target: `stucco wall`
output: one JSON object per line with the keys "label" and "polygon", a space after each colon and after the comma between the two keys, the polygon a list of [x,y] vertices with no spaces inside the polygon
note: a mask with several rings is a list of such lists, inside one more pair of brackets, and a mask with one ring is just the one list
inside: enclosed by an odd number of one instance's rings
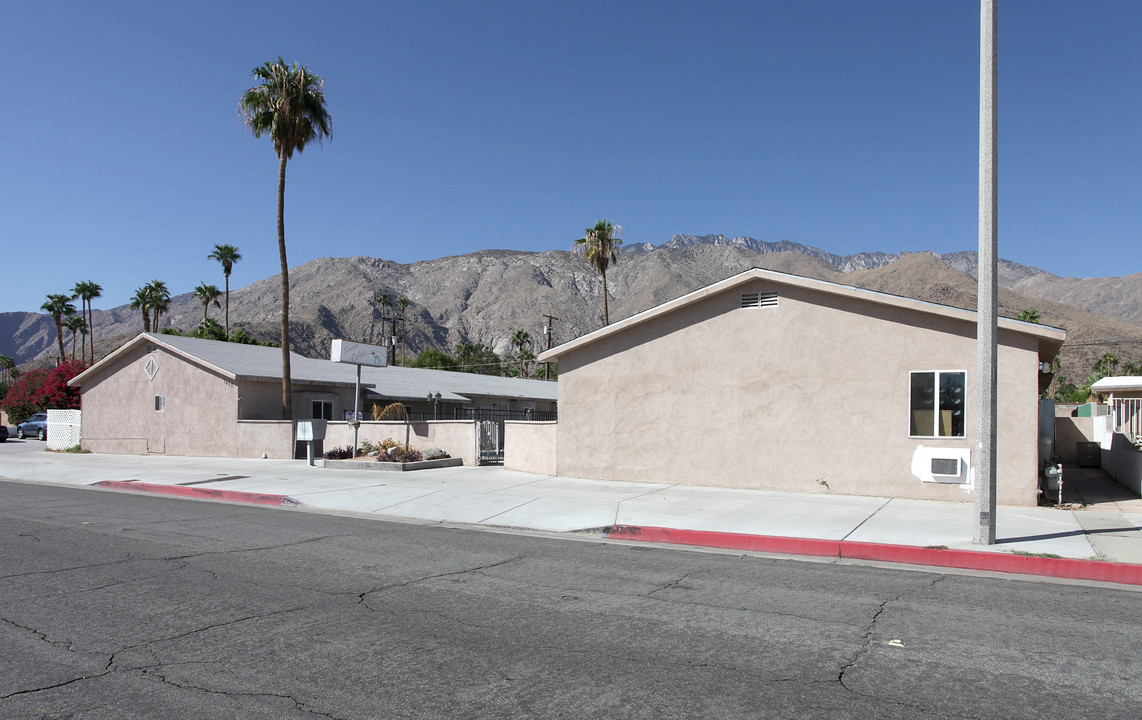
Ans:
{"label": "stucco wall", "polygon": [[[160,346],[151,354],[146,343],[125,352],[111,368],[114,372],[103,372],[86,382],[82,388],[83,428],[82,447],[94,452],[141,453],[163,453],[176,455],[235,456],[238,448],[235,429],[237,386],[220,375],[172,356]],[[155,396],[164,396],[164,407],[160,412],[155,410]],[[147,360],[153,360],[153,378],[147,373]]]}
{"label": "stucco wall", "polygon": [[1126,436],[1120,433],[1114,433],[1113,438],[1110,474],[1117,482],[1130,490],[1136,495],[1142,494],[1142,452],[1137,449],[1127,440]]}
{"label": "stucco wall", "polygon": [[[416,449],[423,450],[435,446],[448,453],[451,457],[463,459],[465,465],[474,466],[477,462],[474,421],[441,420],[409,423],[388,421],[365,421],[361,423],[358,434],[358,443],[367,440],[377,444],[389,437],[402,443],[407,441]],[[352,427],[344,421],[328,423],[324,448],[328,449],[337,446],[351,446],[353,441]]]}
{"label": "stucco wall", "polygon": [[504,433],[504,467],[508,469],[541,474],[554,475],[557,469],[556,458],[556,444],[557,422],[506,421]]}
{"label": "stucco wall", "polygon": [[236,423],[237,457],[260,458],[264,455],[269,458],[280,459],[292,459],[293,422],[278,420],[241,420]]}
{"label": "stucco wall", "polygon": [[[969,486],[923,482],[912,474],[913,456],[930,448],[974,449],[975,323],[758,280],[696,302],[560,356],[557,468],[559,475],[604,479],[969,501]],[[1035,338],[1001,330],[999,368],[998,502],[1005,504],[1035,505],[1037,484],[1038,355]],[[967,378],[966,438],[909,438],[909,371],[964,370]],[[778,307],[740,309],[742,292],[778,292]]]}
{"label": "stucco wall", "polygon": [[1095,441],[1093,423],[1095,418],[1085,417],[1056,416],[1056,453],[1061,457],[1064,464],[1074,465],[1077,461],[1077,443]]}

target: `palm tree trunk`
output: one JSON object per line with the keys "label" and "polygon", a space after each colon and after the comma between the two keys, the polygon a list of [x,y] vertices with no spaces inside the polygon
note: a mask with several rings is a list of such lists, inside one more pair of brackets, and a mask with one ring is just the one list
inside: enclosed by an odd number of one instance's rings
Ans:
{"label": "palm tree trunk", "polygon": [[604,308],[604,325],[609,325],[609,319],[608,300],[606,276],[606,271],[602,269],[601,273],[603,284]]}
{"label": "palm tree trunk", "polygon": [[62,315],[55,315],[54,318],[57,331],[57,337],[60,353],[60,363],[66,362],[66,354],[62,337]]}
{"label": "palm tree trunk", "polygon": [[90,299],[86,299],[85,303],[87,307],[87,324],[89,332],[88,344],[90,345],[90,362],[94,365],[94,348],[93,325],[93,312]]}
{"label": "palm tree trunk", "polygon": [[[280,155],[278,187],[278,239],[281,268],[282,296],[281,315],[282,384],[282,420],[289,420],[293,419],[289,339],[289,281],[285,239],[284,216],[285,182],[287,158],[284,153]],[[294,456],[291,450],[290,457]]]}
{"label": "palm tree trunk", "polygon": [[225,331],[228,339],[229,337],[229,273],[225,273],[226,306],[225,311]]}

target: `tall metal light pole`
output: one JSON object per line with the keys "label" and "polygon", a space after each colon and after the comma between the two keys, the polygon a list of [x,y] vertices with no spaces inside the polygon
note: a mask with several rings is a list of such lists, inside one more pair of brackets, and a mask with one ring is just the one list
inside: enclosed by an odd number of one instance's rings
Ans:
{"label": "tall metal light pole", "polygon": [[997,63],[997,0],[981,0],[980,51],[979,188],[979,227],[977,317],[977,362],[976,447],[974,494],[975,529],[973,543],[990,545],[996,543],[996,491],[997,389],[998,319],[998,240]]}

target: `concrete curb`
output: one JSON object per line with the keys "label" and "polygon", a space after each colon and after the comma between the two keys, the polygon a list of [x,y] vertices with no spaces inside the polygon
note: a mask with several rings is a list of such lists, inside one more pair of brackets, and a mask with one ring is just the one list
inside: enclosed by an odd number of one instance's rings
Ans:
{"label": "concrete curb", "polygon": [[275,506],[294,507],[298,505],[299,501],[291,497],[283,495],[231,490],[216,489],[124,481],[99,481],[91,486],[99,488],[151,493],[201,499],[217,500]]}
{"label": "concrete curb", "polygon": [[463,466],[463,458],[442,458],[434,460],[407,462],[386,462],[373,459],[364,461],[356,460],[333,460],[325,459],[315,460],[315,466],[333,469],[343,469],[396,472],[409,472],[419,470]]}
{"label": "concrete curb", "polygon": [[876,543],[754,535],[713,531],[685,530],[657,527],[615,525],[603,530],[606,538],[648,542],[689,545],[761,552],[864,560],[1054,577],[1058,578],[1101,581],[1142,586],[1142,565],[1066,558],[1048,558],[1005,553],[918,547]]}

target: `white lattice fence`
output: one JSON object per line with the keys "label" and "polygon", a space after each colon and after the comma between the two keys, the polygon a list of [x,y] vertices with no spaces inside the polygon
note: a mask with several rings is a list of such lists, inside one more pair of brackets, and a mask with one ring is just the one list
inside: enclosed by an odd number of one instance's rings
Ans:
{"label": "white lattice fence", "polygon": [[63,450],[79,445],[81,437],[81,411],[72,409],[48,409],[47,414],[47,448],[54,450]]}

